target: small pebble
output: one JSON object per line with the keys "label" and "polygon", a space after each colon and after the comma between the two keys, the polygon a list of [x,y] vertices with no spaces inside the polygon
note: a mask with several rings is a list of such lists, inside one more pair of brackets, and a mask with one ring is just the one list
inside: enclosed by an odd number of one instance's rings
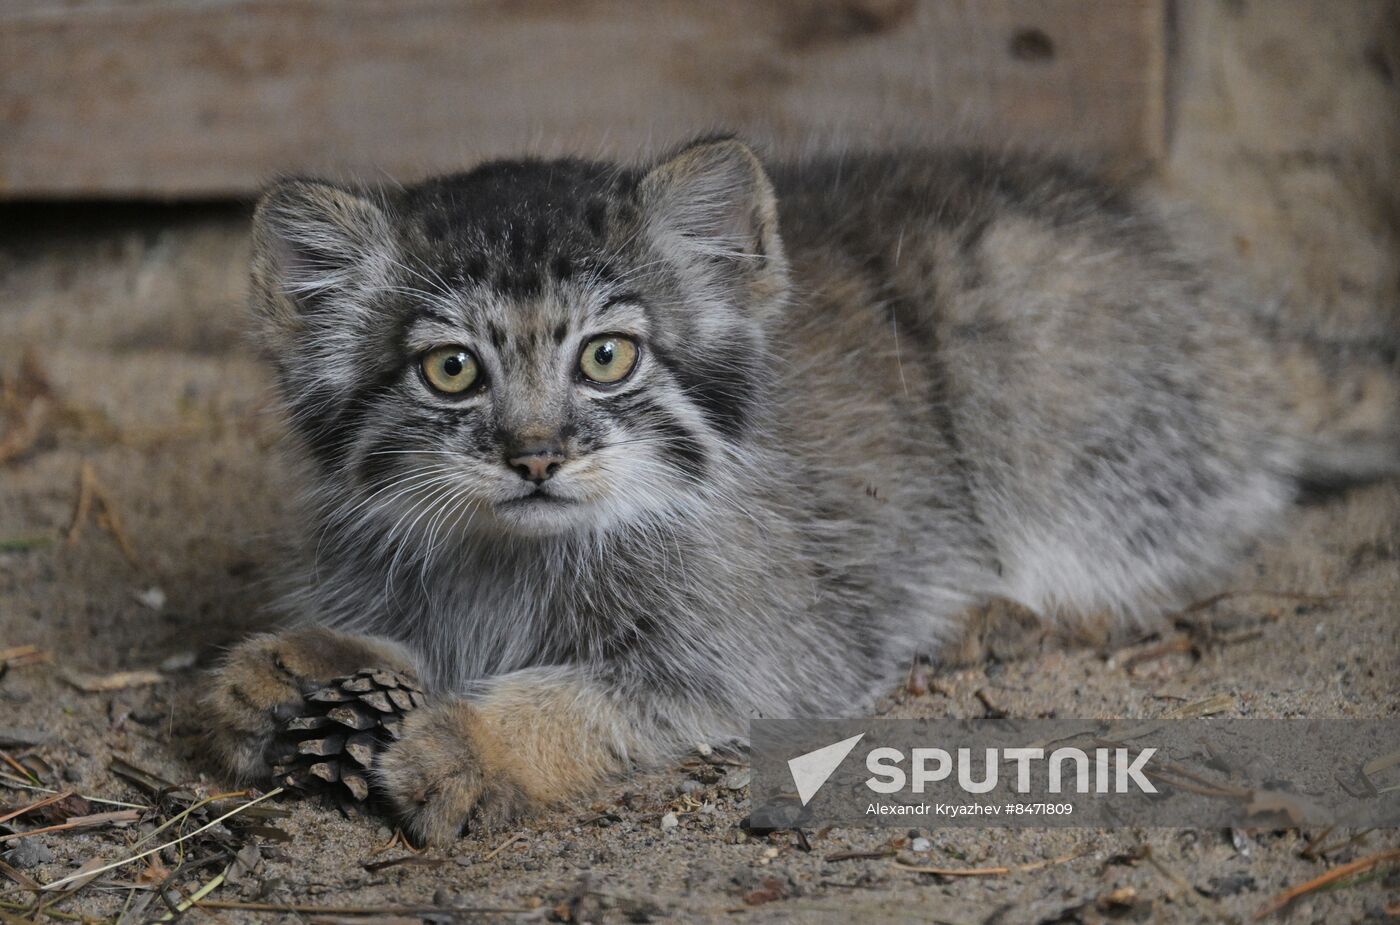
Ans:
{"label": "small pebble", "polygon": [[751,779],[751,772],[749,768],[732,770],[725,775],[722,784],[726,789],[733,790],[738,790],[749,786]]}
{"label": "small pebble", "polygon": [[175,673],[188,670],[195,666],[197,659],[197,655],[193,650],[176,653],[168,657],[160,663],[159,667],[162,672],[169,673]]}
{"label": "small pebble", "polygon": [[42,843],[34,839],[18,839],[8,851],[4,852],[3,857],[10,865],[20,869],[27,869],[52,862],[54,857],[51,851]]}
{"label": "small pebble", "polygon": [[661,818],[660,826],[663,831],[670,831],[676,829],[679,824],[679,820],[674,812],[668,812]]}
{"label": "small pebble", "polygon": [[930,851],[932,847],[931,841],[927,838],[923,837],[912,839],[910,846],[912,851],[921,853]]}
{"label": "small pebble", "polygon": [[7,726],[0,728],[0,748],[25,747],[38,745],[47,741],[49,737],[45,732],[33,727],[19,727]]}
{"label": "small pebble", "polygon": [[135,594],[136,599],[142,604],[153,611],[161,611],[167,603],[166,593],[159,587],[153,586]]}
{"label": "small pebble", "polygon": [[693,793],[700,790],[704,789],[704,785],[699,781],[692,779],[685,779],[679,786],[679,792],[683,794]]}

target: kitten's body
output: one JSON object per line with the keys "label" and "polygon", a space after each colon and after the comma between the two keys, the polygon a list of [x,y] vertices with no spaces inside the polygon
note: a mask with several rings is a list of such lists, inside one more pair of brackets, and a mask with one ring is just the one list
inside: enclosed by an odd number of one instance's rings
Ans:
{"label": "kitten's body", "polygon": [[[295,183],[272,193],[261,214],[257,284],[285,395],[316,462],[317,561],[297,603],[307,621],[380,639],[319,664],[320,634],[263,638],[235,653],[215,702],[236,731],[223,753],[241,773],[258,773],[266,709],[295,681],[359,667],[357,659],[414,663],[450,700],[382,758],[382,783],[420,833],[444,839],[474,810],[490,820],[577,790],[630,763],[663,761],[692,743],[743,737],[749,717],[849,713],[866,705],[918,650],[930,652],[968,606],[1000,594],[1047,613],[1105,610],[1143,617],[1182,602],[1286,508],[1300,479],[1376,475],[1397,462],[1394,360],[1342,364],[1343,348],[1285,336],[1192,259],[1147,205],[1054,163],[970,153],[856,157],[778,168],[770,182],[742,146],[724,141],[694,146],[647,175],[571,162],[496,166],[374,201],[329,187]],[[499,448],[520,433],[561,435],[570,450],[557,484],[589,500],[558,515],[499,501]],[[446,341],[492,356],[490,392],[455,407],[425,396],[403,373],[417,351]],[[578,337],[617,325],[642,332],[638,378],[609,393],[557,374],[575,361]],[[257,688],[267,659],[284,666],[281,691]],[[1337,404],[1344,384],[1361,400]]]}

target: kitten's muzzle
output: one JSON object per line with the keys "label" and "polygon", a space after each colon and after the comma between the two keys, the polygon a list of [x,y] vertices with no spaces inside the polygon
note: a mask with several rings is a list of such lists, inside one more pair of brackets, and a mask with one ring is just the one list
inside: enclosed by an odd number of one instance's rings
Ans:
{"label": "kitten's muzzle", "polygon": [[562,450],[555,446],[521,451],[507,459],[507,464],[524,479],[538,485],[552,477],[567,459]]}

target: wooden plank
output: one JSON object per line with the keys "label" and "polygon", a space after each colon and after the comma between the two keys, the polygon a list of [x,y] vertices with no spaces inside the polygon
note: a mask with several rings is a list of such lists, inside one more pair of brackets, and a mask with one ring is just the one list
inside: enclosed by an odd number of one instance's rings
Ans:
{"label": "wooden plank", "polygon": [[1130,158],[1157,157],[1163,149],[1164,0],[768,0],[574,0],[6,0],[0,14],[0,197],[245,195],[276,172],[303,171],[409,178],[520,150],[634,152],[671,144],[703,129],[734,129],[781,150],[827,135],[864,143],[971,132],[985,138],[1058,143]]}

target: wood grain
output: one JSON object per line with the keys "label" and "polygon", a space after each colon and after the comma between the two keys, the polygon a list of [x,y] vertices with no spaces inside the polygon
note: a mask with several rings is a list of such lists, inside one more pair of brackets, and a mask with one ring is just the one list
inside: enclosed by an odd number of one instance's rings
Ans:
{"label": "wood grain", "polygon": [[309,171],[409,178],[520,150],[634,153],[668,145],[702,130],[737,130],[777,150],[829,137],[872,143],[963,134],[1088,149],[1130,159],[1158,156],[1164,143],[1165,0],[929,0],[650,0],[466,0],[6,0],[0,17],[0,197],[246,195],[273,173]]}

